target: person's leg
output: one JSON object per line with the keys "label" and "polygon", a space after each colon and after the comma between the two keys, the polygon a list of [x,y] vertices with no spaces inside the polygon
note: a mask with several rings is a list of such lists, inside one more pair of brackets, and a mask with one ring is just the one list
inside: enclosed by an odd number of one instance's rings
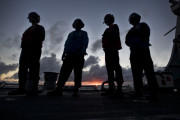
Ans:
{"label": "person's leg", "polygon": [[114,93],[114,68],[113,70],[114,66],[112,53],[111,51],[107,51],[106,49],[105,54],[105,58],[107,73],[108,77],[109,89],[109,93],[112,94]]}
{"label": "person's leg", "polygon": [[75,58],[76,60],[74,62],[74,79],[75,85],[74,92],[73,96],[75,97],[78,96],[78,92],[80,87],[81,87],[82,77],[82,71],[84,64],[84,57],[83,56],[79,56],[79,58]]}
{"label": "person's leg", "polygon": [[135,92],[135,96],[138,97],[142,97],[142,89],[143,85],[142,78],[143,69],[141,63],[140,57],[137,55],[138,56],[131,54],[130,59],[131,66],[133,78]]}
{"label": "person's leg", "polygon": [[26,93],[25,89],[25,85],[27,80],[28,64],[27,60],[28,61],[27,55],[28,55],[27,51],[22,49],[20,56],[19,63],[19,68],[18,75],[19,79],[18,83],[19,81],[18,85],[19,83],[19,88],[16,90],[14,90],[8,93],[8,95],[12,95],[25,94]]}
{"label": "person's leg", "polygon": [[24,89],[25,91],[25,85],[27,80],[28,66],[28,56],[29,54],[27,50],[24,50],[22,49],[19,62],[19,69],[18,73],[19,81],[19,87],[20,89]]}
{"label": "person's leg", "polygon": [[120,97],[124,96],[123,95],[122,86],[123,82],[124,82],[122,73],[122,69],[119,63],[119,58],[118,51],[115,51],[114,54],[113,61],[114,65],[112,66],[114,66],[115,74],[116,75],[115,80],[117,83],[117,89],[115,93],[115,96]]}
{"label": "person's leg", "polygon": [[149,95],[150,98],[151,96],[151,99],[157,99],[158,97],[158,85],[155,75],[153,66],[153,62],[150,55],[150,51],[148,50],[146,53],[144,65],[144,68],[148,83]]}
{"label": "person's leg", "polygon": [[33,84],[31,90],[26,94],[31,95],[38,95],[38,85],[40,77],[39,78],[40,65],[41,49],[38,49],[30,51],[29,62],[29,80],[31,80]]}
{"label": "person's leg", "polygon": [[67,59],[65,60],[64,60],[61,68],[60,73],[57,84],[57,87],[54,91],[50,92],[47,93],[48,96],[61,96],[62,94],[62,89],[64,86],[70,75],[72,71],[73,67],[72,61],[71,61]]}
{"label": "person's leg", "polygon": [[67,61],[64,61],[61,68],[60,73],[58,80],[57,87],[61,87],[60,88],[64,87],[64,86],[70,75],[72,71],[73,67],[72,63]]}

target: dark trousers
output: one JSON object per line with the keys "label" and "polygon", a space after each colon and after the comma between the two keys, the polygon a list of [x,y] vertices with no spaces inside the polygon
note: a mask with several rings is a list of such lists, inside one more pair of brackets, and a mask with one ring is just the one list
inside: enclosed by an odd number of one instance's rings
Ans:
{"label": "dark trousers", "polygon": [[81,87],[82,75],[82,71],[84,64],[84,55],[76,55],[72,54],[71,56],[70,54],[66,56],[65,60],[64,60],[61,68],[59,77],[57,85],[57,87],[64,87],[64,86],[70,75],[72,71],[73,69],[74,71],[74,78],[75,86],[76,88],[80,88]]}
{"label": "dark trousers", "polygon": [[157,95],[158,91],[158,86],[154,71],[153,65],[153,61],[152,61],[149,48],[142,48],[144,49],[131,50],[130,59],[132,72],[133,76],[135,92],[137,96],[142,96],[142,90],[141,92],[143,85],[142,77],[143,71],[144,69],[145,73],[145,74],[147,78],[148,85],[149,91],[151,96]]}
{"label": "dark trousers", "polygon": [[[116,81],[118,86],[121,87],[123,82],[122,68],[121,67],[119,63],[119,57],[118,50],[104,50],[105,52],[105,60],[108,77],[109,87],[110,91],[111,90],[113,89],[114,81]],[[114,74],[115,71],[115,76]]]}
{"label": "dark trousers", "polygon": [[[18,74],[19,78],[19,88],[21,89],[25,89],[25,85],[27,80],[28,79],[32,81],[33,81],[34,85],[33,86],[34,88],[37,87],[40,77],[39,76],[40,64],[39,59],[40,61],[41,52],[41,48],[37,49],[25,49],[23,48],[20,55],[19,66],[19,70]],[[28,76],[29,78],[26,77]]]}

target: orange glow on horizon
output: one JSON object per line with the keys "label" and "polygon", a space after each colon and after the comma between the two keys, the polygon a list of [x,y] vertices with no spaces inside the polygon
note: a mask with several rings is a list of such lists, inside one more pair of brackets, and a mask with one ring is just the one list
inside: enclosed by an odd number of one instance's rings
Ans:
{"label": "orange glow on horizon", "polygon": [[95,79],[96,80],[92,80],[88,82],[82,82],[83,85],[96,85],[97,86],[102,84],[103,80]]}
{"label": "orange glow on horizon", "polygon": [[[82,85],[96,85],[97,86],[102,84],[103,80],[97,79],[93,80],[87,81],[86,82],[82,82]],[[66,86],[67,85],[71,86],[74,85],[74,82],[72,81],[70,82],[66,82]]]}
{"label": "orange glow on horizon", "polygon": [[[102,84],[103,80],[95,79],[96,80],[85,81],[87,82],[82,82],[82,85],[96,85],[97,86]],[[12,83],[16,82],[14,83],[18,82],[18,79],[4,79],[5,82],[14,82]],[[68,82],[67,80],[66,85],[69,86],[73,86],[74,85],[74,81],[70,81]],[[41,80],[40,79],[39,83],[42,84],[44,83],[44,79],[43,81]],[[1,78],[1,80],[2,80],[2,79]]]}

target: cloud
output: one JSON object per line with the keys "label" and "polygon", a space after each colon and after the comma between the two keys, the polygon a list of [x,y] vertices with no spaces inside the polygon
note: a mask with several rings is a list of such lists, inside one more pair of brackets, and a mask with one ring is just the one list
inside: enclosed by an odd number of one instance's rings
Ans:
{"label": "cloud", "polygon": [[18,73],[13,74],[11,77],[7,77],[4,79],[18,79]]}
{"label": "cloud", "polygon": [[21,39],[19,35],[16,35],[12,37],[8,37],[10,36],[6,37],[2,32],[0,35],[0,39],[1,43],[0,46],[0,50],[1,58],[2,56],[4,60],[9,60],[13,62],[13,63],[16,62],[17,62],[18,58],[19,57],[17,57],[20,51],[20,47]]}
{"label": "cloud", "polygon": [[10,64],[8,65],[1,61],[0,62],[0,69],[1,67],[0,71],[0,75],[5,74],[9,73],[8,72],[16,70],[18,66],[18,64]]}
{"label": "cloud", "polygon": [[89,71],[84,71],[83,74],[83,78],[84,82],[87,82],[88,80],[88,82],[96,79],[101,80],[107,80],[107,76],[106,67],[104,66],[99,66],[97,63],[96,65],[92,65]]}
{"label": "cloud", "polygon": [[92,44],[91,50],[92,52],[96,52],[97,50],[102,49],[101,45],[102,47],[102,43],[100,39],[96,41]]}
{"label": "cloud", "polygon": [[92,65],[97,64],[98,64],[99,58],[91,55],[91,57],[90,55],[86,61],[85,60],[84,68],[85,68]]}
{"label": "cloud", "polygon": [[[83,78],[84,82],[86,81],[90,82],[91,81],[97,80],[104,81],[108,80],[107,72],[106,67],[107,66],[99,66],[97,63],[96,65],[92,65],[89,71],[84,71],[83,74]],[[124,81],[131,81],[132,83],[133,79],[131,69],[132,68],[122,68],[123,75]]]}
{"label": "cloud", "polygon": [[[82,74],[82,82],[88,82],[99,81],[103,81],[107,80],[107,78],[106,67],[104,66],[100,66],[97,64],[95,65],[91,65],[90,70],[88,71],[83,71]],[[69,81],[74,81],[74,75],[72,72],[68,80]]]}
{"label": "cloud", "polygon": [[[82,81],[85,82],[89,82],[98,81],[102,82],[108,80],[107,72],[105,64],[104,66],[101,66],[98,64],[99,58],[94,56],[89,56],[89,57],[85,62],[84,68],[88,67],[91,68],[87,71],[83,71],[82,76]],[[127,67],[129,68],[122,68],[123,75],[124,81],[128,82],[126,81],[132,82],[133,80],[131,69],[132,68]],[[69,81],[73,81],[74,79],[74,75],[72,72],[69,78]]]}
{"label": "cloud", "polygon": [[55,53],[61,49],[63,45],[62,44],[63,40],[64,42],[64,37],[66,30],[67,27],[65,22],[61,21],[59,21],[55,23],[50,29],[46,31],[46,38],[43,44],[44,49],[43,53],[47,55],[49,55],[51,53]]}
{"label": "cloud", "polygon": [[19,35],[15,35],[15,36],[11,38],[12,37],[6,38],[5,39],[5,35],[1,34],[0,35],[1,40],[1,44],[0,48],[4,49],[5,48],[11,49],[12,48],[16,48],[20,49],[20,45],[21,39]]}
{"label": "cloud", "polygon": [[[59,61],[56,57],[56,54],[51,53],[51,56],[49,57],[43,57],[40,61],[40,74],[41,80],[44,80],[44,72],[54,72],[59,73],[60,68],[61,66],[61,64],[60,59]],[[8,66],[8,65],[5,66],[7,67],[6,70],[5,68],[3,73],[7,73],[7,72],[11,70],[11,71],[16,70],[14,69],[16,68],[12,69],[15,65],[11,65],[11,67],[9,67],[10,70],[8,70]],[[7,79],[18,79],[18,73],[16,73],[10,77],[5,78]],[[2,68],[3,64],[2,66],[2,62],[0,62],[0,67]],[[0,74],[2,74],[1,70],[2,70],[1,68],[0,70]]]}
{"label": "cloud", "polygon": [[[100,66],[98,63],[99,59],[99,57],[91,56],[89,56],[87,60],[85,62],[84,68],[88,67],[91,68],[87,71],[83,71],[82,76],[82,82],[96,82],[94,81],[102,82],[108,80],[107,72],[105,64],[104,66]],[[59,73],[59,72],[61,68],[61,62],[56,56],[56,54],[52,53],[51,52],[51,56],[47,57],[43,57],[40,61],[40,74],[41,80],[44,80],[44,72],[54,72]],[[133,81],[132,72],[130,67],[126,67],[128,68],[122,68],[123,76],[125,83],[132,83]],[[19,64],[6,65],[2,62],[0,62],[0,67],[4,69],[0,69],[0,74],[7,73],[16,69],[18,65]],[[74,77],[73,70],[68,80],[69,81],[74,81]],[[18,73],[15,73],[13,76],[9,77],[11,79],[18,79]],[[162,70],[162,67],[155,66],[156,70]]]}
{"label": "cloud", "polygon": [[11,54],[13,55],[8,58],[11,60],[17,61],[16,60],[18,59],[19,55],[17,53],[13,53],[15,54]]}

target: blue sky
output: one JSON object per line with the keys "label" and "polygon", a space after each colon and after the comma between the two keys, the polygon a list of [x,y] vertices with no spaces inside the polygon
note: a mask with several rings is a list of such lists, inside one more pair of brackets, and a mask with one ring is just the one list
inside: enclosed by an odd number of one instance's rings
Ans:
{"label": "blue sky", "polygon": [[[41,74],[46,71],[59,72],[62,63],[60,59],[63,51],[64,46],[63,46],[68,34],[73,30],[72,26],[72,22],[77,18],[81,18],[85,24],[84,30],[88,32],[89,40],[90,40],[88,50],[87,48],[88,55],[84,58],[88,61],[85,63],[86,67],[84,70],[85,71],[83,76],[85,80],[98,79],[106,79],[106,72],[104,64],[104,55],[103,51],[101,47],[101,37],[103,33],[107,26],[103,23],[103,19],[106,14],[110,13],[114,15],[115,19],[115,23],[119,26],[120,30],[121,40],[123,49],[119,51],[120,59],[120,63],[123,68],[124,72],[123,71],[124,77],[130,78],[131,74],[130,70],[124,68],[130,67],[129,58],[129,49],[124,43],[125,39],[124,39],[127,32],[132,26],[129,24],[128,19],[129,15],[133,12],[136,12],[140,14],[142,18],[141,21],[146,22],[150,26],[151,30],[151,35],[150,40],[152,45],[151,50],[151,54],[155,65],[161,67],[165,67],[169,60],[171,53],[174,36],[175,32],[172,32],[166,36],[163,35],[176,25],[176,16],[171,12],[169,0],[100,0],[90,0],[92,1],[84,0],[14,0],[0,0],[0,13],[1,17],[0,22],[0,67],[1,65],[0,75],[7,74],[11,71],[17,70],[18,66],[18,62],[19,56],[21,50],[20,48],[21,36],[26,29],[31,25],[28,21],[27,18],[28,13],[33,11],[37,12],[41,16],[41,20],[40,24],[44,26],[46,30],[46,38],[43,45],[43,51],[41,59]],[[17,78],[16,71],[15,74],[13,78]],[[49,64],[51,60],[51,66]],[[8,79],[12,77],[9,76]]]}

